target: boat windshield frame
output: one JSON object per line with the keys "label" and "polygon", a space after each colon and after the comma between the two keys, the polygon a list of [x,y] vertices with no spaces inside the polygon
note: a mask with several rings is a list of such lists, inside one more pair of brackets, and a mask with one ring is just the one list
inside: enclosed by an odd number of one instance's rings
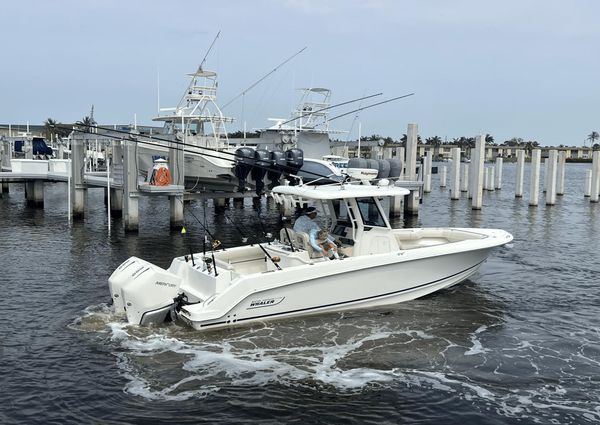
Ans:
{"label": "boat windshield frame", "polygon": [[[360,198],[354,198],[364,227],[368,227],[391,228],[386,218],[381,209],[381,206],[376,197],[364,197]],[[366,211],[364,208],[366,205]]]}

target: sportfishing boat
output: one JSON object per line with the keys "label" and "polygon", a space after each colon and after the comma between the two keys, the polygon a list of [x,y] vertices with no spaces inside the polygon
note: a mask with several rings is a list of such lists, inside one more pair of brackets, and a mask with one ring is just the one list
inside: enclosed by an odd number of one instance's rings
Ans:
{"label": "sportfishing boat", "polygon": [[137,257],[131,257],[120,265],[109,278],[109,288],[115,312],[125,314],[130,324],[145,325],[178,319],[198,330],[215,329],[263,321],[351,309],[367,308],[412,300],[452,286],[472,276],[482,265],[493,249],[508,243],[514,238],[504,230],[469,228],[427,228],[393,229],[384,213],[383,202],[388,198],[407,195],[410,191],[382,179],[377,185],[359,184],[276,186],[271,192],[276,202],[300,205],[314,204],[321,208],[330,220],[329,233],[339,244],[339,259],[332,260],[317,253],[306,234],[283,227],[278,240],[216,250],[217,240],[209,251],[174,258],[169,268],[165,270]]}

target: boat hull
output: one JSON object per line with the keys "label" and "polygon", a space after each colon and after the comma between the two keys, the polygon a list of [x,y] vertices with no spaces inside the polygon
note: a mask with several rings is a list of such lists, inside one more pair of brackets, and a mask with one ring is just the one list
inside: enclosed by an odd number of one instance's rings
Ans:
{"label": "boat hull", "polygon": [[[396,260],[382,265],[375,257],[340,260],[340,270],[332,270],[331,262],[312,265],[302,276],[286,277],[284,270],[270,273],[279,283],[270,284],[268,277],[262,276],[264,289],[245,294],[236,292],[243,291],[245,285],[239,285],[236,291],[226,291],[211,302],[209,307],[201,305],[184,307],[179,316],[184,322],[198,330],[215,329],[257,322],[337,311],[374,307],[409,301],[460,283],[475,273],[488,256],[491,248],[422,258],[410,258],[406,252],[398,254]],[[222,315],[214,318],[214,311],[227,311]],[[324,275],[326,269],[329,273]]]}

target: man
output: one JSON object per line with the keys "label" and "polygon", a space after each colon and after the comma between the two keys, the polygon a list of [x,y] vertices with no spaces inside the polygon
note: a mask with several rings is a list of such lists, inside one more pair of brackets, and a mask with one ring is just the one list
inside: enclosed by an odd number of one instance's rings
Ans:
{"label": "man", "polygon": [[317,215],[317,211],[315,207],[309,207],[305,210],[304,214],[299,217],[295,222],[293,228],[294,232],[303,232],[309,234],[312,229],[320,230],[318,224],[314,221]]}
{"label": "man", "polygon": [[[293,228],[294,232],[302,232],[308,234],[310,239],[311,244],[317,253],[322,253],[326,252],[330,250],[324,250],[321,248],[317,248],[313,242],[316,240],[317,233],[321,230],[319,226],[315,221],[317,215],[317,211],[315,207],[308,207],[305,211],[295,222]],[[334,246],[339,244],[328,234],[326,240]],[[337,249],[335,249],[335,253],[334,257],[338,258],[337,255]]]}

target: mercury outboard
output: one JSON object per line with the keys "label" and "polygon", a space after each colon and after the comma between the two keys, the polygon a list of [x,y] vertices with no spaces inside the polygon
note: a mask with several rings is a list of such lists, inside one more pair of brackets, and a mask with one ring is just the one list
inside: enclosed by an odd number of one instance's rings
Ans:
{"label": "mercury outboard", "polygon": [[287,168],[286,172],[289,174],[297,174],[302,167],[304,163],[303,151],[297,148],[293,148],[286,151],[286,162]]}
{"label": "mercury outboard", "polygon": [[274,150],[270,152],[270,168],[267,174],[267,177],[271,182],[268,189],[271,189],[279,184],[279,180],[286,167],[287,163],[286,155],[283,151],[279,150]]}
{"label": "mercury outboard", "polygon": [[259,195],[263,193],[264,184],[263,180],[271,164],[270,157],[270,153],[265,149],[258,149],[254,151],[254,157],[255,161],[251,173],[251,175],[255,182],[256,188],[256,193]]}
{"label": "mercury outboard", "polygon": [[239,179],[239,191],[243,193],[246,189],[246,180],[253,167],[255,160],[254,149],[247,147],[241,147],[236,150],[235,153],[237,160],[234,172],[236,177]]}

